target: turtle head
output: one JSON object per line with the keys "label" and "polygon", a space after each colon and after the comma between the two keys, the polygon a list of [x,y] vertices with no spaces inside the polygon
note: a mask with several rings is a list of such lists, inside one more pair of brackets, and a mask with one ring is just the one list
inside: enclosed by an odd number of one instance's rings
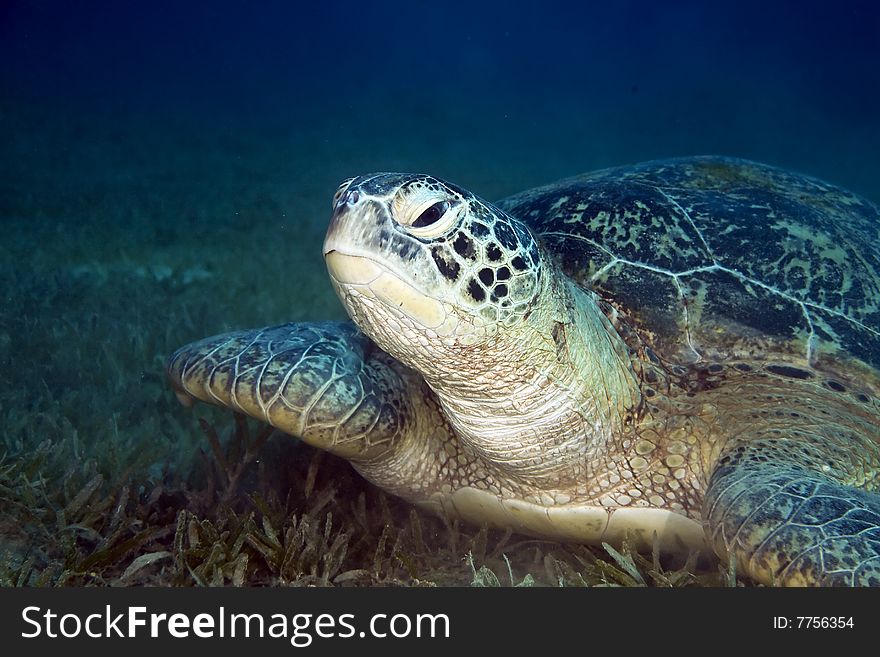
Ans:
{"label": "turtle head", "polygon": [[[420,374],[435,393],[457,436],[488,460],[534,481],[543,477],[548,487],[576,480],[587,449],[600,449],[611,429],[611,415],[632,401],[632,387],[623,368],[623,343],[612,338],[608,321],[588,294],[565,277],[523,223],[459,187],[426,175],[379,173],[345,181],[335,195],[332,218],[323,249],[333,285],[354,322],[385,352]],[[533,454],[547,449],[556,455],[552,468],[536,461]],[[597,435],[592,447],[585,444],[583,435]]]}
{"label": "turtle head", "polygon": [[436,361],[444,348],[470,347],[486,341],[527,317],[539,291],[542,255],[534,238],[524,225],[497,208],[457,186],[426,175],[379,173],[346,180],[334,196],[332,218],[324,245],[324,254],[333,285],[354,321],[385,350],[413,366],[425,356]]}

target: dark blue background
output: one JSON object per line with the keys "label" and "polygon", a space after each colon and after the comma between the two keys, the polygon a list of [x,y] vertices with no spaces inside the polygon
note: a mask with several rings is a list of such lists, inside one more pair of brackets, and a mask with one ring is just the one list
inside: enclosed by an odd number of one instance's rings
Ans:
{"label": "dark blue background", "polygon": [[[5,117],[41,116],[45,125],[79,116],[87,132],[91,121],[129,127],[151,122],[162,133],[173,123],[182,134],[223,135],[242,141],[241,156],[252,159],[299,133],[310,132],[319,145],[300,155],[303,166],[327,167],[326,179],[359,173],[348,168],[421,168],[481,186],[489,197],[588,169],[657,157],[701,153],[741,155],[817,174],[878,198],[880,140],[880,3],[868,1],[814,2],[557,2],[300,2],[265,1],[239,2],[65,2],[5,0],[0,6],[0,71]],[[295,183],[298,169],[287,152],[269,167]],[[11,126],[18,131],[41,129],[23,119]],[[25,156],[20,166],[42,166]]]}

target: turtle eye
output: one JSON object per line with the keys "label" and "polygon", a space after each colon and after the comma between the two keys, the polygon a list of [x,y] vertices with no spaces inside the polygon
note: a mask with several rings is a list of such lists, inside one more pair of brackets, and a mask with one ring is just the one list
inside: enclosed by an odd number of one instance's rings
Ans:
{"label": "turtle eye", "polygon": [[391,214],[395,221],[406,231],[418,238],[431,239],[444,234],[466,209],[461,200],[439,188],[439,184],[417,180],[409,184],[402,186],[391,202]]}
{"label": "turtle eye", "polygon": [[436,197],[413,207],[406,213],[413,219],[402,222],[406,229],[415,236],[425,238],[433,238],[444,233],[459,215],[460,206],[455,205],[448,200],[436,201]]}
{"label": "turtle eye", "polygon": [[425,210],[412,222],[411,227],[416,228],[422,228],[430,226],[434,224],[441,219],[450,208],[450,203],[447,201],[442,201],[434,204]]}

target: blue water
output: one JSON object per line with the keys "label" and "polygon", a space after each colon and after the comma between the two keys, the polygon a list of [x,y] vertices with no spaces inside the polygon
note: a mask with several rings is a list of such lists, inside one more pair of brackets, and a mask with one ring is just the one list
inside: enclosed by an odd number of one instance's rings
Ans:
{"label": "blue water", "polygon": [[[303,186],[328,198],[335,180],[374,169],[421,169],[451,178],[490,198],[589,169],[666,156],[713,153],[750,157],[814,174],[880,199],[880,6],[870,0],[837,2],[570,2],[235,2],[81,2],[5,0],[0,6],[0,82],[4,137],[14,132],[14,158],[4,158],[3,175],[26,182],[65,156],[71,176],[105,175],[107,168],[176,172],[182,150],[200,156],[197,174],[207,179],[239,157],[241,173]],[[126,140],[148,142],[137,162],[126,157]]]}

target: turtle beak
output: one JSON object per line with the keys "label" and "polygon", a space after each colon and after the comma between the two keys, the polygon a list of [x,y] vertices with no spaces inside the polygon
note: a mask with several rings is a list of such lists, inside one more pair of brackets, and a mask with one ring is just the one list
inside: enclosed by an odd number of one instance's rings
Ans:
{"label": "turtle beak", "polygon": [[365,250],[374,241],[376,232],[379,226],[386,221],[385,217],[380,216],[383,212],[377,203],[371,200],[364,200],[357,190],[347,193],[342,196],[334,208],[327,231],[323,247],[323,252],[325,256],[332,251],[339,251],[345,253],[354,253]]}
{"label": "turtle beak", "polygon": [[333,213],[323,247],[323,253],[328,270],[332,278],[340,284],[368,285],[381,275],[382,269],[369,257],[364,248],[353,241],[352,234],[357,232],[358,217],[353,217],[347,203],[341,202]]}
{"label": "turtle beak", "polygon": [[337,251],[337,247],[341,246],[340,241],[340,236],[346,222],[340,218],[340,214],[345,211],[338,208],[333,211],[323,245],[322,251],[325,258],[331,253]]}
{"label": "turtle beak", "polygon": [[365,257],[346,254],[332,249],[324,254],[326,264],[331,277],[338,283],[350,285],[369,285],[381,276],[383,271],[375,262]]}
{"label": "turtle beak", "polygon": [[355,288],[358,295],[376,299],[387,305],[394,307],[422,325],[431,328],[439,327],[447,317],[440,301],[427,296],[402,279],[381,262],[370,248],[375,239],[370,229],[375,230],[375,221],[371,221],[360,212],[352,212],[341,203],[333,215],[323,247],[324,258],[335,289],[346,306],[351,301],[343,288]]}

